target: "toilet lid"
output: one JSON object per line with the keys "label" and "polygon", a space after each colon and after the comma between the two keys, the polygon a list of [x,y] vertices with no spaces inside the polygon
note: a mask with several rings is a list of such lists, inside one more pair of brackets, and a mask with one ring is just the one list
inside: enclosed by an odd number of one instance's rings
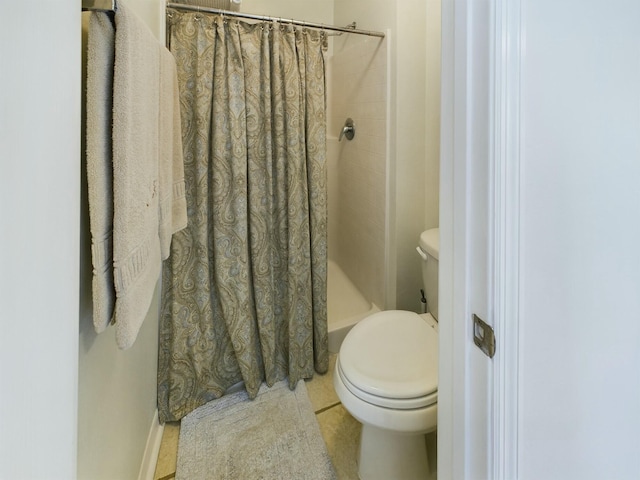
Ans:
{"label": "toilet lid", "polygon": [[348,333],[340,348],[339,361],[342,372],[348,381],[360,390],[377,397],[400,399],[413,399],[430,395],[437,391],[438,383],[438,336],[436,331],[416,313],[404,311],[384,311],[372,315],[361,321]]}

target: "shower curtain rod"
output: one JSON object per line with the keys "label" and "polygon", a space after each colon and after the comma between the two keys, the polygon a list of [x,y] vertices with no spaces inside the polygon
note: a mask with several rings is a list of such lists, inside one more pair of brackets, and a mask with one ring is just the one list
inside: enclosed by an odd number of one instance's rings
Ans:
{"label": "shower curtain rod", "polygon": [[[264,16],[224,10],[220,9],[195,6],[185,4],[167,3],[166,7],[176,10],[217,14],[244,18],[263,21],[277,21],[298,26],[347,33],[351,33],[385,38],[385,34],[381,32],[364,30],[355,28],[355,22],[346,27],[341,27],[277,17]],[[116,0],[82,0],[82,11],[113,12],[117,9]]]}
{"label": "shower curtain rod", "polygon": [[205,13],[220,14],[225,16],[238,17],[263,21],[275,21],[293,25],[325,30],[359,34],[384,38],[385,34],[381,32],[356,29],[353,22],[354,27],[342,27],[327,25],[323,24],[276,17],[257,15],[213,8],[201,7],[192,5],[173,3],[167,3],[166,7],[176,10],[180,10]]}

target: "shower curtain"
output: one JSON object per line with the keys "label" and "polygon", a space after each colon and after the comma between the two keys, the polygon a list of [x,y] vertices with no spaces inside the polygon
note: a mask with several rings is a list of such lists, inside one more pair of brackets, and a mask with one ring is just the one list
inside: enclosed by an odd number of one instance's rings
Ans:
{"label": "shower curtain", "polygon": [[324,51],[326,44],[325,33],[271,23],[249,24],[224,17],[190,13],[173,13],[170,22],[170,45],[178,66],[189,223],[187,228],[173,237],[170,257],[164,264],[159,346],[158,399],[161,422],[177,420],[202,404],[220,396],[229,387],[242,380],[252,399],[263,381],[269,385],[288,377],[290,386],[328,368],[326,301],[326,268],[327,256]]}

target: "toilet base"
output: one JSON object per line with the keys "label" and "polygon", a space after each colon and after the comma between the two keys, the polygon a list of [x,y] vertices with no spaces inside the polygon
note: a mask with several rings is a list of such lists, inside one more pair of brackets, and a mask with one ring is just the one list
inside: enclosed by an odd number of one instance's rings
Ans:
{"label": "toilet base", "polygon": [[424,480],[429,478],[430,473],[425,438],[425,434],[404,434],[382,429],[369,425],[363,424],[362,428],[358,466],[358,472],[360,480]]}

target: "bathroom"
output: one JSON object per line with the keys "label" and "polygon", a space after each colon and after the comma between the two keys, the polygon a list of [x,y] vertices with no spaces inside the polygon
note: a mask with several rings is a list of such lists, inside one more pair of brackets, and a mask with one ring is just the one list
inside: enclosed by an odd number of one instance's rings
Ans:
{"label": "bathroom", "polygon": [[[448,361],[440,381],[450,387],[439,434],[451,448],[438,467],[444,478],[552,478],[603,478],[637,478],[640,385],[637,380],[639,327],[637,319],[640,270],[636,269],[640,239],[637,179],[640,174],[637,103],[640,79],[637,57],[639,5],[615,0],[604,9],[599,1],[569,0],[565,2],[518,1],[443,2],[443,156],[452,162],[442,164],[440,229],[444,244],[452,248],[446,260],[458,259],[454,268],[463,270],[481,237],[463,226],[469,197],[453,194],[457,176],[472,178],[463,157],[475,151],[474,160],[512,159],[505,164],[520,167],[522,189],[501,188],[501,170],[489,172],[497,184],[471,183],[506,203],[506,214],[517,216],[523,231],[508,230],[508,242],[497,254],[505,269],[492,272],[520,293],[509,305],[507,326],[520,326],[519,345],[493,360],[504,380],[516,369],[519,391],[506,389],[491,414],[478,417],[507,428],[489,443],[467,412],[478,405],[477,392],[496,390],[480,378],[465,387],[463,368],[483,365],[481,352],[465,345],[468,326],[464,309],[471,296],[462,277],[447,272],[449,301],[457,288],[452,318],[464,319],[447,330],[448,353],[470,353],[475,363]],[[87,242],[81,235],[80,158],[81,39],[79,2],[3,2],[0,33],[2,124],[0,130],[1,304],[0,381],[0,478],[137,478],[155,409],[155,334],[151,321],[141,334],[140,349],[118,352],[109,333],[97,337],[88,329]],[[384,29],[387,21],[400,26],[398,36],[419,22],[418,15],[395,8],[396,1],[359,2],[357,20],[363,28]],[[416,49],[399,36],[392,78],[396,83],[391,123],[400,118],[404,84],[411,84],[412,62],[400,62]],[[164,21],[156,0],[130,2],[159,35]],[[395,155],[412,147],[401,139],[420,139],[419,134],[399,131],[389,149]],[[502,471],[478,476],[472,464],[488,459]],[[500,215],[475,220],[478,227],[505,226]],[[488,102],[486,92],[490,80],[502,95]],[[414,254],[415,238],[407,238],[407,265]],[[523,270],[514,269],[511,247],[516,247]],[[407,163],[404,180],[421,176]],[[385,22],[369,24],[370,15],[384,17]],[[477,131],[497,125],[492,137]],[[397,217],[393,232],[409,222]],[[453,231],[469,235],[454,243]],[[505,312],[499,308],[491,313],[498,321]],[[606,415],[593,415],[613,402]],[[388,289],[400,299],[400,286]],[[78,338],[78,317],[83,325]]]}
{"label": "bathroom", "polygon": [[[385,238],[370,236],[357,253],[372,258],[378,286],[369,288],[380,308],[393,307],[419,310],[420,262],[415,250],[420,232],[438,224],[439,58],[439,1],[339,1],[321,0],[301,2],[294,0],[277,2],[246,0],[243,9],[288,18],[306,19],[340,25],[357,21],[360,28],[381,31],[387,33],[388,62],[384,80],[388,84],[387,119],[374,118],[378,129],[384,129],[385,153],[378,152],[378,174],[383,167],[388,173],[378,185],[383,195],[370,197],[371,201],[385,199],[384,205],[362,205],[365,209],[382,207],[388,210],[377,224]],[[149,313],[134,348],[122,352],[115,347],[113,328],[97,336],[91,323],[91,271],[85,194],[80,203],[82,224],[79,229],[76,250],[82,252],[76,270],[81,274],[78,296],[80,324],[76,379],[70,381],[78,386],[77,404],[59,406],[77,410],[77,470],[79,478],[135,478],[140,470],[156,407],[157,320],[159,313],[159,284]],[[161,0],[129,0],[129,4],[160,39],[164,34],[164,15]],[[338,150],[353,147],[357,143],[336,142],[343,117],[330,120],[329,149]],[[371,119],[346,112],[362,127],[358,134],[366,131]],[[43,5],[39,11],[63,22],[65,17]],[[68,193],[80,197],[81,180],[78,171],[77,187]],[[67,105],[74,105],[80,112],[79,97],[66,99]],[[376,39],[370,38],[371,52],[375,52]],[[369,189],[368,182],[356,186],[363,191]],[[61,225],[63,221],[61,212],[54,212]],[[57,300],[50,298],[47,303],[57,306]],[[56,294],[56,298],[66,298],[68,294]],[[69,63],[80,60],[71,55]],[[353,180],[369,181],[363,176]],[[328,89],[342,88],[330,84]]]}
{"label": "bathroom", "polygon": [[[379,2],[312,0],[302,2],[290,0],[244,0],[241,7],[244,12],[339,25],[357,22],[359,28],[385,32],[387,39],[354,35],[334,36],[329,42],[327,77],[328,102],[328,166],[347,168],[348,182],[347,194],[357,192],[361,198],[351,198],[360,210],[353,213],[356,222],[347,219],[347,223],[362,226],[336,242],[330,223],[330,257],[342,247],[342,268],[347,271],[358,288],[380,308],[393,307],[419,310],[421,281],[420,259],[415,250],[420,232],[438,225],[439,93],[439,1]],[[157,319],[160,299],[155,299],[134,347],[124,352],[116,350],[110,330],[96,337],[90,321],[90,270],[80,268],[87,277],[82,279],[79,369],[79,421],[78,478],[97,478],[98,472],[105,478],[130,478],[139,471],[155,411]],[[128,2],[160,38],[164,35],[164,18],[159,10],[161,1],[132,0]],[[332,61],[338,47],[342,41],[345,49],[357,47],[364,61],[354,64],[362,73],[342,72],[339,79]],[[354,118],[357,130],[355,141],[338,140],[338,134],[347,115]],[[350,94],[365,99],[348,111],[331,101],[338,97],[348,104]],[[122,452],[116,463],[111,456],[95,455],[104,450]],[[375,71],[367,72],[367,59],[374,60]],[[388,119],[378,112],[389,109]],[[85,249],[83,262],[91,261]],[[367,73],[378,80],[367,82]],[[354,258],[355,264],[344,263]],[[96,416],[96,407],[103,413]]]}

